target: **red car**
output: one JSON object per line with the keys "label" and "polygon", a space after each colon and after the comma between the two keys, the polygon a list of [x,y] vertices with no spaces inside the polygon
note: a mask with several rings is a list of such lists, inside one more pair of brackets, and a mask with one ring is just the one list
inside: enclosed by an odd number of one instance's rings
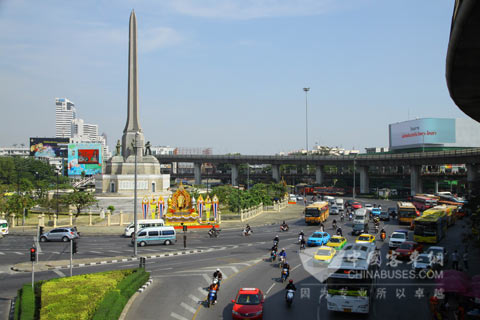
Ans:
{"label": "red car", "polygon": [[362,208],[362,204],[359,202],[353,202],[351,206],[352,206],[352,208],[356,210],[357,209],[358,209]]}
{"label": "red car", "polygon": [[419,253],[423,252],[423,246],[420,244],[416,242],[412,241],[405,241],[395,250],[397,253],[397,257],[400,259],[410,259],[410,257],[414,251],[418,251],[416,252]]}
{"label": "red car", "polygon": [[232,311],[232,319],[263,319],[263,311],[264,297],[263,293],[260,289],[256,288],[241,288],[238,293],[235,300],[231,300],[234,303]]}

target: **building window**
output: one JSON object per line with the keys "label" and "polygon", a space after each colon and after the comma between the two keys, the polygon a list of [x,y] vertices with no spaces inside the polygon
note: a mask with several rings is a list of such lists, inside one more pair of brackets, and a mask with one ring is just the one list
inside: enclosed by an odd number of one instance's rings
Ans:
{"label": "building window", "polygon": [[115,191],[115,184],[116,183],[112,182],[110,188],[110,192],[114,193]]}
{"label": "building window", "polygon": [[156,189],[156,185],[155,182],[152,182],[152,192],[156,192],[155,189]]}

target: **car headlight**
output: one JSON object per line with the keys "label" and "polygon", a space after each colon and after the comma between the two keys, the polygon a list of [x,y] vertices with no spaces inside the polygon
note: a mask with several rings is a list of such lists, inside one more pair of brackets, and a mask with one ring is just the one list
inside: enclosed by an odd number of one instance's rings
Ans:
{"label": "car headlight", "polygon": [[232,313],[236,315],[240,315],[240,313],[239,313],[234,310],[232,310]]}
{"label": "car headlight", "polygon": [[263,310],[261,310],[257,312],[256,311],[255,315],[259,315],[262,314]]}

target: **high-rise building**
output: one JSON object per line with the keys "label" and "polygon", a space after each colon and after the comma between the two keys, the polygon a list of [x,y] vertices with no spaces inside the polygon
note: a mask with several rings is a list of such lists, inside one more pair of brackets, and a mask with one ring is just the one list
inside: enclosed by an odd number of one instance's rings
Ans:
{"label": "high-rise building", "polygon": [[76,119],[76,111],[74,103],[65,98],[56,98],[56,138],[70,138],[72,135],[72,120]]}

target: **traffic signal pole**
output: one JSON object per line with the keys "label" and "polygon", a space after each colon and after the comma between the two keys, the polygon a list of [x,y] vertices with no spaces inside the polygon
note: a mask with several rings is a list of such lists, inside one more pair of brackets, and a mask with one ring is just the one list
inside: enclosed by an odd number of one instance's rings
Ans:
{"label": "traffic signal pole", "polygon": [[73,267],[72,261],[73,259],[73,241],[75,240],[71,239],[70,242],[70,250],[71,248],[70,253],[70,277],[72,277]]}
{"label": "traffic signal pole", "polygon": [[35,247],[34,246],[30,248],[30,259],[32,263],[32,291],[34,288],[34,266],[36,261],[37,255],[37,251]]}

